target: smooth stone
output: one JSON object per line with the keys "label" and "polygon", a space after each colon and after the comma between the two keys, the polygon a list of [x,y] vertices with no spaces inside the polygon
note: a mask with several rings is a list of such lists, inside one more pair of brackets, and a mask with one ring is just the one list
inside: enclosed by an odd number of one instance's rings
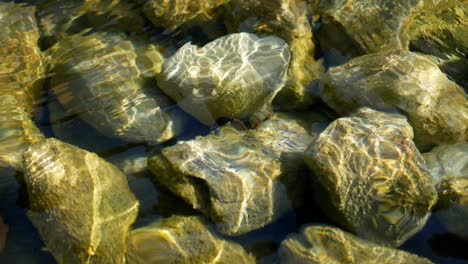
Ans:
{"label": "smooth stone", "polygon": [[218,118],[226,118],[247,119],[268,106],[278,92],[285,84],[290,55],[287,44],[281,39],[273,36],[261,38],[249,33],[239,33],[225,36],[217,39],[201,47],[188,43],[183,46],[173,55],[164,61],[161,74],[157,76],[158,84],[164,92],[177,102],[180,107],[206,125],[213,125]]}
{"label": "smooth stone", "polygon": [[468,238],[468,224],[465,222],[468,217],[468,143],[465,142],[439,146],[427,153],[423,154],[428,168],[433,178],[434,183],[438,192],[438,200],[436,208],[435,215],[442,224],[449,232],[454,234],[463,238]]}
{"label": "smooth stone", "polygon": [[201,217],[189,216],[172,216],[152,223],[144,227],[132,230],[128,239],[127,263],[131,264],[184,263],[243,263],[247,264],[251,263],[255,263],[255,259],[243,249],[240,245],[221,238],[209,230],[205,225],[207,224]]}
{"label": "smooth stone", "polygon": [[396,247],[402,244],[416,233],[423,228],[437,199],[435,188],[432,184],[431,177],[425,165],[424,160],[412,140],[413,136],[413,131],[403,115],[380,112],[367,108],[361,108],[351,116],[340,118],[331,123],[310,145],[305,152],[305,161],[314,173],[315,187],[318,193],[318,202],[324,210],[333,220],[359,236],[375,243]]}
{"label": "smooth stone", "polygon": [[355,58],[343,65],[329,69],[327,83],[321,93],[322,99],[332,108],[340,114],[348,114],[363,106],[385,111],[398,111],[404,114],[413,128],[415,136],[414,140],[420,150],[424,151],[435,145],[468,141],[468,99],[463,89],[447,78],[432,61],[425,56],[402,50],[395,50],[387,52],[370,54]]}
{"label": "smooth stone", "polygon": [[139,204],[130,190],[125,177],[121,171],[95,154],[64,143],[52,137],[39,143],[33,145],[24,153],[25,177],[30,203],[27,215],[38,231],[47,247],[58,263],[125,263],[126,241],[130,225],[135,221],[138,211]]}
{"label": "smooth stone", "polygon": [[264,122],[255,130],[239,130],[232,124],[228,124],[215,130],[209,135],[192,140],[179,142],[174,146],[163,148],[162,153],[149,158],[148,167],[160,183],[185,200],[195,208],[207,215],[216,225],[219,232],[228,235],[240,235],[264,226],[276,220],[289,210],[300,205],[302,201],[306,174],[307,169],[303,160],[303,152],[312,139],[312,134],[310,130],[311,119],[320,120],[321,117],[309,113],[299,116],[280,114],[276,114],[269,120]]}
{"label": "smooth stone", "polygon": [[106,33],[95,33],[87,36],[80,34],[71,36],[54,45],[50,50],[52,65],[55,73],[51,81],[52,90],[68,115],[77,115],[104,135],[132,142],[147,142],[151,144],[155,144],[169,140],[176,134],[177,121],[172,118],[166,111],[174,103],[158,89],[153,79],[156,74],[160,72],[163,59],[157,48],[141,39],[127,38],[124,34]]}
{"label": "smooth stone", "polygon": [[33,122],[34,105],[39,98],[42,86],[42,80],[45,75],[45,71],[41,53],[38,45],[39,33],[36,24],[35,7],[12,3],[0,3],[0,23],[2,27],[0,34],[0,83],[1,90],[0,97],[0,167],[18,170],[23,170],[22,155],[29,145],[45,138]]}
{"label": "smooth stone", "polygon": [[434,263],[425,258],[404,251],[382,246],[365,240],[343,231],[335,227],[319,225],[310,225],[301,229],[300,233],[294,233],[290,235],[283,241],[279,250],[280,258],[280,263],[289,264],[308,264],[331,263],[352,263],[375,264],[401,264],[405,263],[424,264]]}

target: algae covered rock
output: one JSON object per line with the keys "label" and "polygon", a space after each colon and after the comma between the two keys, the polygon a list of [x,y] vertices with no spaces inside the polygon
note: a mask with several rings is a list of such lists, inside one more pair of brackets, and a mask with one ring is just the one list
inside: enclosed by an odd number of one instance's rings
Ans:
{"label": "algae covered rock", "polygon": [[432,146],[447,143],[467,141],[468,137],[468,102],[465,92],[455,83],[449,80],[439,69],[436,65],[424,56],[407,51],[400,50],[366,55],[351,60],[343,65],[329,69],[329,82],[323,89],[321,95],[324,101],[335,110],[342,114],[347,114],[362,106],[366,106],[381,110],[397,110],[407,116],[409,122],[414,130],[415,137],[414,141],[421,150],[426,149]]}
{"label": "algae covered rock", "polygon": [[35,103],[39,96],[45,72],[41,54],[38,44],[39,34],[36,24],[35,7],[12,3],[0,3],[0,24],[2,28],[0,34],[0,120],[0,167],[12,168],[18,170],[22,170],[22,155],[29,145],[42,139],[44,137],[32,120]]}
{"label": "algae covered rock", "polygon": [[203,1],[183,0],[148,0],[142,8],[145,14],[153,24],[159,27],[163,27],[170,30],[174,30],[177,28],[187,24],[196,25],[199,23],[208,22],[223,14],[223,10],[222,6],[231,0],[207,0]]}
{"label": "algae covered rock", "polygon": [[142,142],[157,143],[165,141],[173,137],[175,133],[175,123],[172,118],[165,110],[173,104],[171,100],[158,90],[153,77],[160,71],[163,58],[155,46],[148,44],[141,39],[129,39],[124,34],[108,33],[97,33],[89,35],[76,35],[68,37],[51,48],[50,53],[55,74],[50,82],[55,95],[69,115],[78,115],[102,134],[132,142]]}
{"label": "algae covered rock", "polygon": [[424,154],[427,166],[434,179],[434,183],[438,192],[438,200],[435,214],[444,227],[450,232],[461,237],[468,238],[468,226],[466,222],[468,215],[468,143],[459,143],[439,146]]}
{"label": "algae covered rock", "polygon": [[282,242],[279,252],[280,252],[281,263],[290,264],[341,263],[359,263],[372,264],[370,263],[390,264],[407,263],[428,264],[433,263],[429,260],[404,251],[378,245],[359,238],[334,227],[318,225],[311,225],[303,228],[300,233],[291,235]]}
{"label": "algae covered rock", "polygon": [[51,138],[31,146],[24,154],[25,177],[30,203],[27,215],[39,232],[47,247],[54,256],[58,263],[124,263],[126,250],[125,243],[129,227],[135,220],[138,209],[138,203],[128,187],[125,176],[115,167],[94,154]]}
{"label": "algae covered rock", "polygon": [[163,91],[178,103],[181,108],[205,124],[211,125],[220,117],[243,119],[248,118],[271,102],[280,89],[284,86],[290,56],[287,43],[276,37],[270,37],[260,38],[253,34],[245,33],[231,34],[217,39],[200,48],[188,43],[183,46],[172,56],[164,61],[161,73],[158,77],[158,83]]}
{"label": "algae covered rock", "polygon": [[197,138],[189,141],[179,142],[175,145],[163,149],[161,154],[149,158],[148,167],[155,176],[157,180],[194,207],[210,217],[216,224],[218,231],[228,235],[239,235],[267,225],[277,219],[294,206],[300,204],[303,194],[306,167],[303,161],[303,152],[313,138],[308,129],[305,119],[281,114],[277,114],[270,120],[263,122],[257,130],[240,130],[229,124],[219,128],[207,136]]}
{"label": "algae covered rock", "polygon": [[353,116],[340,118],[331,123],[313,142],[307,149],[305,153],[305,160],[314,173],[316,180],[316,186],[320,193],[320,203],[331,218],[359,236],[374,242],[385,245],[396,246],[400,245],[422,228],[430,215],[430,211],[436,202],[436,193],[421,155],[412,141],[413,134],[412,129],[403,116],[396,114],[389,114],[362,107]]}
{"label": "algae covered rock", "polygon": [[221,239],[204,226],[208,224],[199,217],[189,216],[173,216],[165,219],[162,219],[144,227],[132,230],[128,239],[127,263],[132,264],[149,263],[153,264],[160,263],[228,263],[255,263],[255,259],[250,255],[239,244]]}

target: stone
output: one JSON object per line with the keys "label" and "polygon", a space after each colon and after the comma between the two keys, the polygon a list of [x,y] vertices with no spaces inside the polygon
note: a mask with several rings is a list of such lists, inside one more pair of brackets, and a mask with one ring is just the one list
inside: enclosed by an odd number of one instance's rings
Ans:
{"label": "stone", "polygon": [[223,14],[223,5],[229,2],[231,0],[207,0],[203,1],[181,0],[149,0],[143,5],[143,10],[146,16],[155,26],[166,28],[171,31],[184,26],[192,26],[201,24],[215,19]]}
{"label": "stone", "polygon": [[243,249],[240,245],[221,238],[216,235],[205,226],[207,223],[201,217],[191,216],[172,216],[152,223],[144,227],[132,230],[128,239],[127,263],[131,264],[162,263],[243,263],[247,264],[251,263],[255,263],[255,259]]}
{"label": "stone", "polygon": [[428,168],[431,174],[438,193],[438,199],[435,214],[439,221],[449,232],[454,234],[463,238],[468,238],[468,230],[466,222],[468,215],[468,143],[464,142],[439,146],[427,153],[423,154]]}
{"label": "stone", "polygon": [[303,197],[305,173],[307,169],[303,161],[303,152],[312,139],[312,135],[308,127],[307,116],[303,117],[283,114],[276,114],[269,120],[264,122],[255,130],[239,130],[232,124],[228,124],[217,129],[207,136],[194,138],[194,140],[178,142],[176,145],[164,148],[162,153],[149,158],[148,167],[158,181],[190,204],[196,209],[207,215],[216,225],[217,230],[223,234],[230,235],[240,235],[264,226],[276,220],[289,210],[300,205]]}
{"label": "stone", "polygon": [[2,27],[0,34],[0,83],[0,131],[0,167],[22,170],[23,166],[22,155],[29,145],[43,139],[43,135],[35,125],[33,121],[34,105],[39,98],[45,73],[42,55],[38,46],[39,33],[36,24],[35,7],[12,3],[0,3],[0,23]]}
{"label": "stone", "polygon": [[341,263],[386,264],[407,263],[428,264],[433,263],[429,260],[407,252],[379,245],[365,240],[343,231],[337,228],[323,225],[309,225],[301,229],[300,233],[294,233],[288,236],[281,244],[279,251],[281,262],[287,264]]}
{"label": "stone", "polygon": [[278,37],[268,37],[260,38],[253,34],[247,33],[239,33],[225,36],[217,39],[201,47],[187,43],[163,63],[162,72],[157,77],[159,85],[164,92],[177,102],[180,107],[206,125],[213,125],[217,119],[222,117],[226,118],[247,119],[270,104],[277,93],[285,84],[290,55],[287,44]]}
{"label": "stone", "polygon": [[24,154],[25,177],[30,202],[27,214],[29,218],[38,231],[46,245],[58,263],[125,263],[126,241],[130,225],[135,221],[139,204],[129,189],[125,176],[114,166],[92,153],[62,142],[53,138],[49,138],[30,147]]}
{"label": "stone", "polygon": [[468,101],[464,90],[445,76],[433,62],[426,57],[412,52],[401,50],[389,51],[391,52],[376,53],[362,56],[353,59],[341,66],[330,68],[328,72],[329,78],[321,93],[322,99],[332,108],[340,114],[348,114],[363,106],[385,111],[398,111],[406,116],[414,130],[415,136],[414,140],[420,150],[425,151],[433,146],[447,143],[462,142],[468,140]]}
{"label": "stone", "polygon": [[432,184],[431,177],[425,165],[424,160],[412,140],[413,132],[405,117],[398,114],[391,114],[377,111],[367,108],[361,108],[351,116],[340,118],[331,123],[310,145],[305,152],[305,160],[308,166],[312,169],[319,203],[327,214],[335,221],[360,237],[376,243],[395,247],[400,245],[421,229],[425,224],[437,199],[435,188]]}
{"label": "stone", "polygon": [[292,110],[305,109],[318,100],[318,94],[317,87],[312,82],[320,78],[324,70],[320,61],[316,61],[314,57],[315,53],[315,45],[313,40],[312,29],[311,25],[309,21],[310,10],[305,0],[268,0],[256,1],[234,0],[230,2],[230,8],[227,14],[226,23],[228,27],[231,27],[230,31],[235,32],[247,31],[262,35],[268,35],[277,36],[283,39],[288,45],[290,50],[291,56],[286,84],[277,95],[274,100],[274,104],[282,110],[288,111]]}
{"label": "stone", "polygon": [[163,59],[157,48],[141,39],[127,38],[124,34],[110,33],[95,33],[90,35],[73,35],[54,45],[50,50],[52,65],[55,73],[51,81],[52,90],[68,115],[77,115],[104,135],[132,142],[147,142],[153,145],[174,138],[177,122],[165,111],[175,104],[157,88],[153,77],[160,72]]}

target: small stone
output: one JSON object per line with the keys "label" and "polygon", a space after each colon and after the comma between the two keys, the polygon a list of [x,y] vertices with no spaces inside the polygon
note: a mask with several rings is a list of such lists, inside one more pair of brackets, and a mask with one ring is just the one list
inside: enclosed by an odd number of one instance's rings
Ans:
{"label": "small stone", "polygon": [[398,111],[404,114],[413,128],[415,135],[414,140],[420,150],[424,151],[435,145],[458,142],[468,141],[468,102],[465,92],[455,83],[449,80],[432,61],[425,57],[409,51],[396,50],[388,52],[370,54],[355,58],[343,65],[328,69],[329,79],[321,93],[322,99],[332,108],[341,114],[348,114],[363,106],[385,111]]}
{"label": "small stone", "polygon": [[125,243],[130,225],[135,221],[139,205],[134,196],[129,189],[125,176],[115,167],[94,154],[52,138],[33,145],[24,153],[25,178],[30,202],[27,214],[29,218],[38,231],[46,245],[58,263],[125,263]]}
{"label": "small stone", "polygon": [[314,173],[315,179],[315,186],[319,195],[319,203],[332,219],[357,235],[370,241],[384,245],[399,246],[423,227],[430,215],[430,211],[437,201],[436,192],[431,182],[431,178],[421,155],[412,141],[413,133],[412,129],[404,117],[398,114],[389,114],[366,108],[362,108],[350,117],[339,118],[333,122],[317,137],[305,152],[305,160]]}
{"label": "small stone", "polygon": [[435,214],[438,219],[447,230],[452,233],[463,238],[468,238],[468,227],[466,220],[468,217],[468,142],[459,143],[444,145],[432,149],[431,152],[423,154],[437,190],[438,192],[438,200]]}
{"label": "small stone", "polygon": [[179,142],[173,146],[163,149],[162,153],[149,159],[148,167],[158,181],[193,206],[211,218],[220,233],[231,235],[240,235],[264,226],[276,220],[293,207],[300,206],[303,196],[306,167],[303,161],[303,152],[312,139],[307,123],[307,118],[292,115],[276,114],[269,120],[264,122],[255,130],[239,130],[230,124],[221,127],[205,137],[199,137],[190,141]]}
{"label": "small stone", "polygon": [[290,55],[287,44],[282,40],[276,37],[270,37],[260,38],[253,34],[245,33],[226,35],[207,44],[203,47],[198,47],[189,43],[185,44],[171,57],[164,61],[161,73],[158,77],[158,84],[164,92],[177,102],[182,109],[207,125],[213,125],[217,119],[223,117],[228,118],[247,119],[270,103],[278,92],[285,84]]}
{"label": "small stone", "polygon": [[238,244],[220,238],[205,227],[206,223],[201,217],[189,216],[173,216],[171,217],[154,222],[147,226],[132,230],[127,241],[128,248],[127,255],[127,263],[132,264],[161,263],[242,263],[244,264],[255,263],[255,259],[249,254]]}
{"label": "small stone", "polygon": [[108,33],[96,33],[85,36],[80,34],[71,36],[54,45],[50,50],[53,68],[55,73],[51,81],[52,90],[59,101],[69,115],[78,115],[97,130],[108,137],[118,138],[131,142],[147,142],[153,144],[159,143],[170,139],[176,134],[175,122],[166,111],[174,103],[156,87],[154,76],[160,72],[163,58],[155,46],[148,44],[142,39],[127,38],[124,34]]}
{"label": "small stone", "polygon": [[334,227],[315,225],[311,225],[303,228],[299,234],[292,234],[283,241],[279,250],[281,263],[290,264],[352,263],[358,263],[369,264],[373,263],[388,264],[401,264],[405,263],[424,264],[428,264],[433,263],[429,260],[404,251],[378,245],[359,238]]}

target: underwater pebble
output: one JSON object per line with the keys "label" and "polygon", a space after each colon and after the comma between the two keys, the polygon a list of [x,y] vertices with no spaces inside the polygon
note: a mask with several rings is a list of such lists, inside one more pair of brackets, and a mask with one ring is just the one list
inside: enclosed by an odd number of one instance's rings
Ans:
{"label": "underwater pebble", "polygon": [[180,107],[206,125],[213,125],[217,119],[223,117],[228,118],[247,119],[271,103],[274,97],[285,84],[290,55],[287,44],[278,37],[268,37],[260,38],[253,34],[245,33],[238,33],[219,38],[201,47],[187,43],[163,63],[161,73],[158,77],[158,84],[164,92],[177,102]]}
{"label": "underwater pebble", "polygon": [[305,152],[305,160],[314,173],[315,186],[318,193],[318,202],[332,219],[360,237],[379,244],[391,246],[399,246],[421,229],[425,224],[437,199],[436,192],[424,162],[423,158],[412,141],[413,131],[403,115],[380,112],[367,108],[361,108],[351,116],[340,118],[331,123],[313,142]]}
{"label": "underwater pebble", "polygon": [[131,231],[128,240],[127,263],[131,264],[162,263],[240,263],[244,264],[255,263],[255,259],[242,248],[242,246],[219,237],[210,231],[205,225],[209,224],[200,217],[192,216],[173,216],[168,218],[159,220],[148,225]]}
{"label": "underwater pebble", "polygon": [[426,264],[433,263],[429,260],[404,251],[378,245],[359,238],[334,227],[319,225],[310,225],[301,229],[300,233],[294,233],[288,236],[282,243],[279,250],[281,261],[280,263],[289,264],[305,264],[340,263],[393,264],[403,263]]}
{"label": "underwater pebble", "polygon": [[464,142],[439,146],[427,153],[423,154],[428,168],[433,178],[434,183],[438,192],[438,200],[436,208],[435,215],[445,228],[452,233],[463,238],[468,238],[468,224],[465,222],[468,217],[468,143]]}
{"label": "underwater pebble", "polygon": [[372,107],[379,110],[390,111],[397,110],[405,115],[414,130],[414,140],[419,149],[424,151],[435,145],[465,141],[468,140],[468,99],[463,89],[446,77],[435,64],[424,56],[412,52],[401,50],[370,54],[355,58],[343,65],[328,69],[329,80],[321,92],[322,99],[332,108],[341,114],[348,114],[362,106]]}
{"label": "underwater pebble", "polygon": [[256,130],[240,130],[229,124],[219,128],[207,136],[199,137],[190,141],[182,141],[173,146],[164,148],[161,154],[150,157],[148,167],[158,181],[190,204],[196,209],[200,210],[214,221],[219,232],[229,235],[240,235],[267,225],[277,219],[293,207],[300,205],[303,195],[306,166],[303,161],[302,153],[312,140],[312,135],[305,122],[306,118],[295,117],[294,115],[277,114],[270,120],[266,121]]}
{"label": "underwater pebble", "polygon": [[65,143],[53,138],[48,139],[33,145],[24,153],[25,177],[30,203],[27,215],[38,231],[46,245],[58,263],[125,263],[125,243],[130,225],[135,221],[138,211],[139,204],[130,190],[125,176],[116,167],[100,158],[95,154]]}

